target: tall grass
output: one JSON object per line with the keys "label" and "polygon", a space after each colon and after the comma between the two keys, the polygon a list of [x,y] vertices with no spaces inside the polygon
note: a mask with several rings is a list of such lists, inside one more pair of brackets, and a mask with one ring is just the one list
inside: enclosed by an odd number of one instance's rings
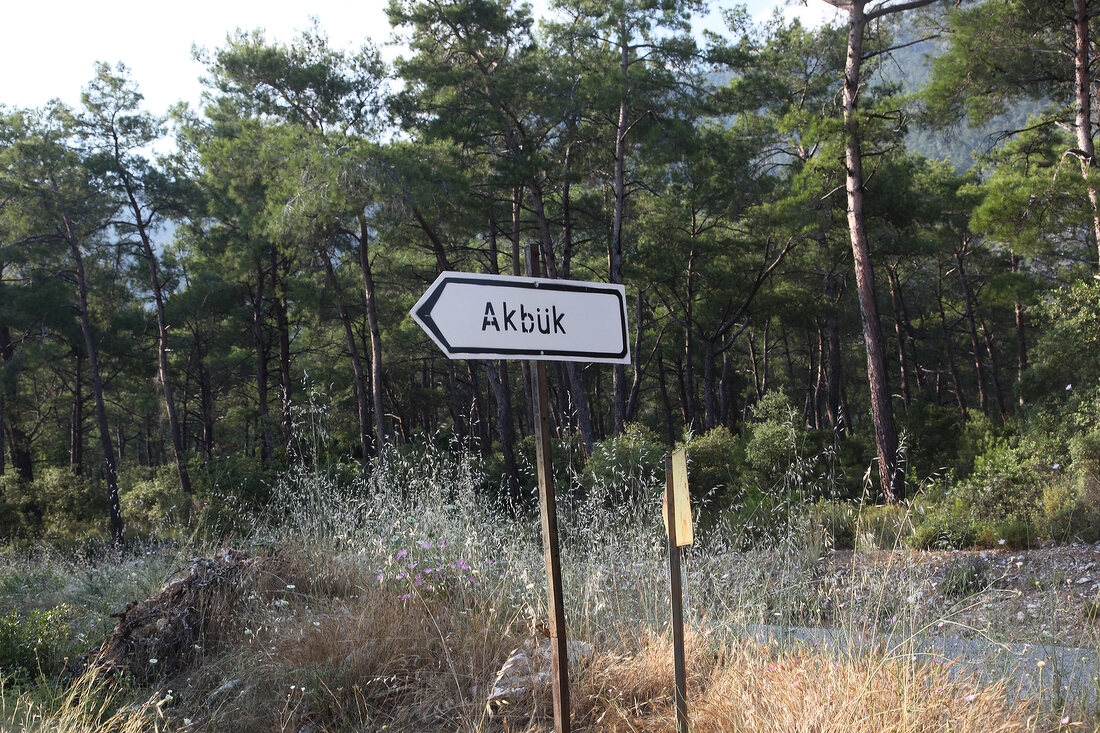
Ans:
{"label": "tall grass", "polygon": [[[219,620],[220,647],[201,650],[198,664],[185,675],[163,682],[175,691],[130,690],[129,705],[104,708],[100,717],[123,729],[201,730],[540,731],[551,729],[546,689],[534,690],[502,716],[490,717],[484,703],[496,671],[515,648],[537,649],[544,641],[545,582],[537,514],[502,504],[478,454],[462,445],[385,451],[368,471],[325,457],[323,421],[317,421],[301,445],[301,459],[272,486],[272,504],[254,521],[247,540],[253,547],[278,547],[277,577],[238,592],[239,603]],[[695,731],[1056,731],[1065,712],[1014,698],[1005,684],[985,684],[959,666],[932,663],[910,642],[928,621],[917,612],[914,587],[898,584],[889,567],[839,579],[826,572],[830,544],[807,502],[786,501],[783,527],[746,552],[745,527],[713,527],[687,554],[685,565],[689,632],[689,691]],[[662,731],[672,729],[667,552],[656,479],[625,468],[580,487],[581,476],[558,488],[568,637],[592,644],[593,655],[573,661],[575,731]],[[762,624],[822,624],[884,634],[885,643],[823,648],[760,644],[749,631]],[[88,696],[53,701],[44,708],[27,695],[17,695],[1,717],[45,730],[98,730],[77,713]],[[789,496],[821,472],[809,463],[778,482],[775,494]],[[862,602],[850,601],[857,584]]]}

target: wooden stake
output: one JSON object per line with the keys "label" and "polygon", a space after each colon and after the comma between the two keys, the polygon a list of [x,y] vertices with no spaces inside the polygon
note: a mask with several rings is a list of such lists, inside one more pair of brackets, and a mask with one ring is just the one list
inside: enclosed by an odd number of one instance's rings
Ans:
{"label": "wooden stake", "polygon": [[[548,586],[547,590],[550,627],[552,691],[553,695],[553,711],[556,733],[571,733],[567,643],[560,564],[555,495],[552,470],[547,381],[544,361],[532,362],[535,373],[535,386],[536,398],[534,408],[537,468],[542,539]],[[538,245],[532,245],[528,251],[529,276],[538,276]]]}
{"label": "wooden stake", "polygon": [[669,550],[669,561],[671,585],[672,623],[675,671],[675,700],[677,727],[677,733],[688,733],[688,718],[686,700],[686,670],[682,594],[680,551],[676,536],[676,508],[672,462],[671,458],[666,458],[666,481],[665,500]]}

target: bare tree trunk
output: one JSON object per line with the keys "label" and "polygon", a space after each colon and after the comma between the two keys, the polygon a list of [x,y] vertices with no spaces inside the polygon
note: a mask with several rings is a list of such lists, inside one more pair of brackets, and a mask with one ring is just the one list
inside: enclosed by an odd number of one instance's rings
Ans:
{"label": "bare tree trunk", "polygon": [[[20,478],[28,482],[33,481],[33,462],[29,437],[26,433],[11,416],[5,415],[0,422],[0,443],[6,436],[12,467]],[[6,324],[0,324],[0,365],[11,366],[16,351],[11,337],[10,327]],[[16,396],[16,380],[12,378],[0,385],[3,389],[0,393],[0,404],[7,406]],[[0,444],[0,454],[4,451]]]}
{"label": "bare tree trunk", "polygon": [[[627,90],[625,88],[620,99],[615,138],[613,183],[614,199],[611,241],[608,254],[609,266],[609,282],[616,284],[623,284],[623,262],[622,247],[626,194],[625,169],[626,137],[629,129],[627,116],[628,110]],[[617,364],[613,366],[613,395],[614,435],[622,432],[625,422],[625,408],[627,388],[624,365]],[[625,13],[621,19],[620,38],[620,72],[624,81],[628,79],[629,61],[629,49]]]}
{"label": "bare tree trunk", "polygon": [[[1024,374],[1027,364],[1027,350],[1023,306],[1018,297],[1014,299],[1014,312],[1017,347],[1017,383],[1018,403],[1021,407],[1026,403],[1022,388]],[[1012,273],[1018,272],[1019,264],[1019,257],[1013,252],[1011,258]]]}
{"label": "bare tree trunk", "polygon": [[165,315],[163,293],[157,258],[152,246],[140,204],[137,200],[131,178],[123,164],[117,136],[112,129],[115,163],[126,193],[128,205],[137,229],[143,253],[148,263],[150,282],[154,297],[158,331],[158,378],[161,383],[164,403],[169,423],[170,437],[181,490],[186,494],[192,494],[190,477],[186,467],[185,450],[168,369],[168,328]]}
{"label": "bare tree trunk", "polygon": [[[511,214],[511,235],[510,239],[512,271],[513,276],[521,276],[525,274],[520,255],[521,249],[521,221],[523,189],[517,186],[513,190]],[[524,409],[523,415],[528,425],[534,426],[534,409],[531,371],[529,362],[525,360],[521,362],[522,389]]]}
{"label": "bare tree trunk", "polygon": [[376,453],[380,453],[386,440],[386,434],[384,424],[385,415],[383,397],[382,350],[375,284],[368,251],[369,237],[369,226],[365,215],[361,213],[358,215],[359,231],[359,260],[364,282],[364,289],[371,349],[371,380],[375,429],[375,445]]}
{"label": "bare tree trunk", "polygon": [[96,416],[104,458],[105,475],[108,491],[109,529],[113,544],[117,547],[123,540],[123,527],[120,506],[116,459],[107,416],[95,340],[91,328],[87,294],[87,286],[83,260],[74,226],[67,214],[62,214],[65,234],[74,266],[78,290],[78,311],[85,344],[96,411]]}
{"label": "bare tree trunk", "polygon": [[256,367],[258,432],[260,441],[260,462],[262,467],[266,467],[270,461],[271,451],[271,441],[269,419],[267,346],[263,331],[263,302],[266,277],[262,265],[257,261],[257,285],[251,296],[253,308],[252,327],[253,337],[256,350]]}
{"label": "bare tree trunk", "polygon": [[990,372],[994,391],[994,395],[1002,425],[1007,425],[1007,415],[1003,391],[999,376],[998,366],[995,349],[994,337],[984,320],[980,323],[985,346],[989,358]]}
{"label": "bare tree trunk", "polygon": [[695,397],[694,358],[694,335],[692,329],[694,314],[694,275],[695,249],[693,245],[688,254],[685,278],[684,335],[683,368],[681,372],[681,399],[685,425],[692,427],[697,419],[697,407]]}
{"label": "bare tree trunk", "polygon": [[1093,234],[1096,240],[1098,259],[1100,265],[1100,193],[1092,175],[1096,168],[1095,153],[1092,135],[1090,49],[1089,25],[1090,17],[1088,6],[1088,0],[1074,0],[1075,54],[1075,120],[1077,143],[1081,153],[1080,157],[1082,174],[1087,186],[1089,198],[1093,212]]}
{"label": "bare tree trunk", "polygon": [[857,112],[864,34],[867,19],[864,12],[865,0],[853,0],[849,7],[849,31],[843,95],[844,108],[847,214],[867,357],[868,378],[875,438],[878,456],[880,484],[886,501],[895,502],[905,499],[904,472],[898,459],[898,438],[890,399],[884,347],[875,292],[873,270],[863,213],[864,181],[862,166],[862,153]]}
{"label": "bare tree trunk", "polygon": [[987,377],[984,360],[982,358],[977,329],[977,321],[973,305],[973,293],[965,269],[962,254],[966,247],[964,243],[962,252],[957,248],[954,254],[963,291],[965,312],[968,324],[975,364],[978,377],[979,401],[979,409],[984,413],[988,411],[988,400],[985,385]]}
{"label": "bare tree trunk", "polygon": [[849,427],[841,410],[841,387],[842,373],[839,319],[837,311],[841,294],[836,292],[833,296],[833,302],[826,318],[826,335],[828,346],[827,389],[826,405],[827,413],[834,433],[839,436],[843,436]]}
{"label": "bare tree trunk", "polygon": [[[497,425],[510,497],[517,502],[521,501],[519,476],[516,464],[514,447],[515,431],[511,392],[506,361],[486,361],[486,367],[490,388],[493,394],[497,410]],[[490,274],[500,274],[497,253],[496,222],[491,218],[489,224]],[[513,261],[513,274],[518,266],[518,261]]]}
{"label": "bare tree trunk", "polygon": [[84,354],[77,349],[74,382],[74,390],[70,429],[70,470],[78,476],[83,474],[83,424],[84,420],[83,411],[83,366]]}
{"label": "bare tree trunk", "polygon": [[213,457],[215,441],[214,395],[211,376],[205,366],[202,353],[199,354],[199,368],[200,410],[202,426],[202,443],[204,459],[209,460]]}
{"label": "bare tree trunk", "polygon": [[[583,393],[583,385],[577,364],[573,362],[567,362],[564,367],[579,427],[584,445],[586,455],[590,454],[595,441],[594,431],[590,414]],[[533,184],[528,188],[531,192],[532,204],[539,228],[543,266],[548,277],[557,278],[558,274],[550,228],[545,212],[541,187]],[[538,277],[539,273],[532,273],[531,276]]]}
{"label": "bare tree trunk", "polygon": [[318,250],[325,272],[326,280],[336,299],[337,306],[344,333],[353,372],[353,381],[357,402],[357,412],[359,427],[359,437],[363,460],[367,461],[371,453],[370,432],[371,434],[369,400],[362,362],[356,341],[353,325],[329,253],[323,244]]}
{"label": "bare tree trunk", "polygon": [[676,436],[674,426],[672,407],[666,380],[664,362],[662,355],[658,352],[657,357],[657,367],[658,381],[661,394],[662,404],[666,427],[668,432],[667,439],[669,445],[674,445],[676,441]]}
{"label": "bare tree trunk", "polygon": [[280,388],[281,424],[284,451],[288,457],[292,454],[293,431],[292,404],[292,386],[290,370],[290,353],[288,313],[286,299],[286,278],[280,276],[281,265],[285,265],[285,258],[281,260],[277,255],[275,248],[271,245],[270,250],[272,281],[272,303],[276,318],[276,327],[278,350],[278,372]]}
{"label": "bare tree trunk", "polygon": [[951,334],[947,324],[942,291],[943,274],[941,269],[940,275],[937,279],[937,291],[941,330],[941,335],[944,346],[944,358],[950,375],[952,379],[952,384],[956,395],[956,399],[959,409],[965,411],[967,407],[964,391],[962,387],[961,380],[955,360]]}
{"label": "bare tree trunk", "polygon": [[714,341],[706,340],[704,350],[704,426],[706,430],[712,429],[716,426],[717,405],[716,382],[714,364],[716,358]]}
{"label": "bare tree trunk", "polygon": [[636,311],[635,318],[636,330],[633,351],[634,355],[633,376],[626,406],[625,419],[628,423],[633,420],[637,409],[642,375],[642,366],[640,362],[640,346],[643,316],[643,298],[641,289],[639,289],[636,298]]}
{"label": "bare tree trunk", "polygon": [[909,366],[905,348],[905,336],[904,309],[896,267],[886,266],[894,314],[896,340],[899,363],[899,378],[901,382],[903,403],[907,410],[912,404],[909,382]]}

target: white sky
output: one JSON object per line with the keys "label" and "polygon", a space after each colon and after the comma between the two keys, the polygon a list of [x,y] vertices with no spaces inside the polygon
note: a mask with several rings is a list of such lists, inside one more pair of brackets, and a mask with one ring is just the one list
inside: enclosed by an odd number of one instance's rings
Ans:
{"label": "white sky", "polygon": [[[189,0],[168,3],[131,0],[14,0],[5,4],[3,23],[6,31],[0,45],[0,104],[15,107],[37,107],[56,97],[72,105],[79,104],[80,89],[93,77],[95,61],[126,63],[145,98],[146,108],[160,114],[179,99],[198,104],[203,66],[191,58],[191,45],[216,49],[234,29],[264,28],[269,39],[288,41],[309,25],[309,18],[315,15],[334,46],[358,46],[366,37],[381,45],[389,40],[390,30],[385,14],[386,0]],[[747,4],[757,20],[766,20],[776,7],[783,7],[786,15],[799,15],[810,24],[836,12],[822,0],[794,0],[749,0]],[[398,47],[383,48],[387,59],[400,54]],[[716,8],[731,7],[730,0],[711,0]],[[544,0],[533,4],[545,8]]]}

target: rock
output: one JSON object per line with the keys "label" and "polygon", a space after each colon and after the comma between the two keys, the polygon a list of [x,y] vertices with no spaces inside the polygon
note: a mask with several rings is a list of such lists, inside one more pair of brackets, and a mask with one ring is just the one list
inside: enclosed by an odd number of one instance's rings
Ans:
{"label": "rock", "polygon": [[[535,694],[550,683],[551,661],[550,640],[535,646],[532,641],[512,652],[497,674],[487,696],[486,710],[490,716],[497,716],[514,709],[524,701],[533,702]],[[568,662],[572,665],[586,661],[594,652],[590,644],[578,641],[568,641],[567,646]]]}
{"label": "rock", "polygon": [[214,700],[230,692],[240,685],[240,679],[233,679],[226,682],[222,685],[210,695],[210,699]]}

